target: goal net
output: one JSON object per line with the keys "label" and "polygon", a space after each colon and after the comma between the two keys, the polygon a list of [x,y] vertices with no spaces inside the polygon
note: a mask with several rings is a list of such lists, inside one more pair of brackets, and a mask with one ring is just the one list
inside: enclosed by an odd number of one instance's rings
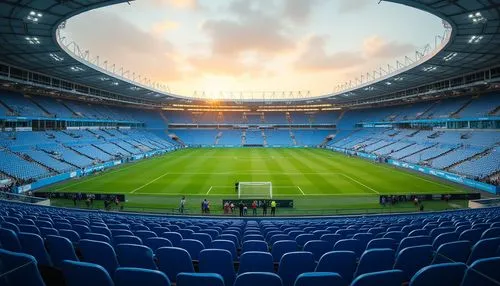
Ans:
{"label": "goal net", "polygon": [[257,199],[258,198],[272,198],[272,183],[270,182],[239,182],[238,187],[238,198],[244,198],[244,197]]}

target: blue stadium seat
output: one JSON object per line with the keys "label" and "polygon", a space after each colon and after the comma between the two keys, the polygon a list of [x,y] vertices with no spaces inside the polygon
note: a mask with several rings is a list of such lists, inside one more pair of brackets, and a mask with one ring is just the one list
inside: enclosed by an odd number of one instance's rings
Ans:
{"label": "blue stadium seat", "polygon": [[226,250],[218,249],[205,249],[200,252],[199,257],[199,269],[200,273],[215,273],[219,274],[223,277],[225,285],[233,285],[235,277],[235,273],[232,256],[230,252]]}
{"label": "blue stadium seat", "polygon": [[229,240],[234,242],[237,248],[241,245],[240,244],[238,236],[237,236],[233,234],[221,234],[218,238],[218,239]]}
{"label": "blue stadium seat", "polygon": [[417,246],[422,245],[431,245],[433,241],[432,237],[430,236],[414,236],[410,237],[406,237],[401,240],[398,247],[397,252],[398,253],[403,249],[407,247]]}
{"label": "blue stadium seat", "polygon": [[357,261],[356,254],[351,251],[333,251],[326,253],[322,256],[317,265],[315,271],[318,272],[334,272],[339,273],[344,280],[348,283],[350,283],[352,279],[357,266]]}
{"label": "blue stadium seat", "polygon": [[358,258],[361,254],[364,249],[362,249],[362,244],[359,240],[353,239],[342,239],[337,242],[334,246],[333,250],[336,251],[351,251],[355,253]]}
{"label": "blue stadium seat", "polygon": [[[37,267],[37,263],[36,259],[32,256],[27,254],[14,252],[10,251],[0,248],[0,256],[2,277],[0,279],[0,283],[9,283],[6,285],[19,285],[42,286],[46,286]],[[5,279],[7,281],[2,281]]]}
{"label": "blue stadium seat", "polygon": [[282,286],[282,281],[280,277],[275,273],[261,272],[248,272],[238,275],[235,281],[234,286],[253,286],[257,285],[276,286]]}
{"label": "blue stadium seat", "polygon": [[62,271],[64,275],[65,281],[67,286],[85,286],[89,285],[110,286],[115,286],[110,276],[106,270],[102,267],[96,264],[91,263],[74,261],[64,260],[61,265]]}
{"label": "blue stadium seat", "polygon": [[48,235],[46,238],[46,246],[48,250],[51,259],[54,266],[60,268],[64,260],[79,261],[74,250],[72,242],[68,239],[64,237],[60,236]]}
{"label": "blue stadium seat", "polygon": [[297,242],[292,240],[284,240],[282,241],[278,241],[273,244],[271,249],[271,253],[273,257],[274,262],[279,262],[284,254],[291,252],[297,251],[298,247]]}
{"label": "blue stadium seat", "polygon": [[20,232],[29,233],[31,233],[39,235],[41,234],[39,229],[35,225],[25,224],[20,224],[18,225]]}
{"label": "blue stadium seat", "polygon": [[89,232],[84,234],[83,233],[82,239],[86,239],[100,241],[105,242],[109,244],[111,244],[111,239],[107,236],[102,234]]}
{"label": "blue stadium seat", "polygon": [[320,240],[310,240],[304,245],[303,250],[309,252],[313,253],[315,260],[315,261],[319,261],[322,256],[326,253],[332,250],[332,247],[330,243],[326,241]]}
{"label": "blue stadium seat", "polygon": [[433,257],[433,250],[431,245],[424,245],[420,246],[416,246],[410,247],[405,248],[398,253],[395,260],[394,269],[398,269],[403,271],[406,275],[408,280],[420,269],[431,264]]}
{"label": "blue stadium seat", "polygon": [[37,261],[41,265],[48,266],[52,266],[52,263],[50,259],[49,255],[46,250],[44,244],[42,237],[37,234],[20,232],[18,235],[18,238],[22,248],[23,252],[33,256]]}
{"label": "blue stadium seat", "polygon": [[140,238],[144,241],[144,240],[148,238],[157,237],[156,233],[152,232],[154,231],[144,230],[136,230],[138,231],[133,231],[134,235]]}
{"label": "blue stadium seat", "polygon": [[250,251],[260,251],[265,252],[269,251],[268,245],[265,241],[249,240],[250,241],[246,241],[243,243],[241,252],[244,253]]}
{"label": "blue stadium seat", "polygon": [[367,246],[366,249],[367,250],[377,248],[389,248],[395,250],[396,246],[397,248],[397,243],[394,239],[388,238],[377,238],[369,241]]}
{"label": "blue stadium seat", "polygon": [[200,241],[191,239],[182,239],[179,245],[179,247],[184,249],[187,250],[193,260],[199,260],[199,254],[204,248],[203,244]]}
{"label": "blue stadium seat", "polygon": [[454,232],[445,232],[447,233],[442,233],[440,234],[436,237],[435,238],[432,244],[433,248],[436,249],[437,249],[443,244],[451,242],[458,241],[458,235]]}
{"label": "blue stadium seat", "polygon": [[391,270],[394,264],[395,258],[395,251],[391,249],[370,249],[372,250],[367,250],[363,253],[361,257],[356,271],[354,276],[356,277],[366,273],[383,271],[387,270]]}
{"label": "blue stadium seat", "polygon": [[480,240],[480,238],[483,232],[483,230],[479,229],[468,229],[470,230],[466,230],[460,234],[459,239],[460,240],[466,240],[470,241],[472,245],[473,245]]}
{"label": "blue stadium seat", "polygon": [[179,273],[177,276],[177,281],[176,286],[206,286],[208,285],[213,286],[225,286],[223,277],[218,274],[212,273]]}
{"label": "blue stadium seat", "polygon": [[68,239],[74,244],[78,243],[80,239],[80,235],[75,231],[73,230],[69,230],[63,229],[58,231],[59,235]]}
{"label": "blue stadium seat", "polygon": [[156,258],[158,259],[158,266],[159,270],[165,273],[169,277],[170,281],[175,282],[176,280],[177,274],[183,272],[187,273],[194,272],[194,268],[193,266],[191,257],[187,251],[183,249],[175,247],[162,247],[155,251]]}
{"label": "blue stadium seat", "polygon": [[483,239],[478,241],[472,248],[471,253],[467,261],[467,265],[471,265],[472,263],[478,259],[487,258],[491,257],[496,256],[497,249],[499,248],[500,244],[500,238],[489,238],[487,239]]}
{"label": "blue stadium seat", "polygon": [[299,248],[302,248],[308,241],[316,239],[315,238],[313,234],[309,234],[305,233],[307,234],[302,234],[296,237],[295,240]]}
{"label": "blue stadium seat", "polygon": [[358,276],[349,286],[378,286],[382,285],[387,286],[401,286],[405,280],[405,274],[400,270],[389,270],[385,271],[368,273]]}
{"label": "blue stadium seat", "polygon": [[337,273],[327,272],[306,272],[308,273],[303,273],[298,276],[295,281],[294,286],[307,286],[311,285],[320,286],[329,286],[333,285],[338,286],[347,286],[347,284],[343,278]]}
{"label": "blue stadium seat", "polygon": [[56,229],[55,228],[39,227],[39,228],[42,238],[44,238],[48,235],[59,235],[59,231]]}
{"label": "blue stadium seat", "polygon": [[153,251],[148,247],[143,245],[127,244],[120,244],[115,247],[115,249],[118,259],[119,265],[122,267],[133,267],[157,270],[157,267],[154,261],[153,256]]}
{"label": "blue stadium seat", "polygon": [[437,250],[433,260],[432,264],[444,263],[455,262],[460,262],[465,263],[470,255],[471,243],[466,240],[462,241],[458,241],[446,243],[442,244]]}
{"label": "blue stadium seat", "polygon": [[167,239],[171,242],[173,246],[177,247],[180,245],[180,241],[183,239],[182,235],[176,232],[164,232],[159,236]]}
{"label": "blue stadium seat", "polygon": [[465,272],[468,267],[463,263],[443,263],[439,264],[427,266],[421,269],[414,275],[410,281],[410,286],[438,286],[442,285],[453,286],[460,286]]}
{"label": "blue stadium seat", "polygon": [[230,252],[232,256],[232,260],[234,261],[238,260],[237,250],[235,245],[234,242],[227,240],[213,240],[212,243],[212,248],[217,249],[222,249],[226,250]]}
{"label": "blue stadium seat", "polygon": [[113,242],[115,246],[119,244],[133,244],[142,245],[143,243],[141,239],[139,237],[131,235],[118,235],[114,237],[113,238]]}
{"label": "blue stadium seat", "polygon": [[97,264],[105,268],[110,275],[113,275],[118,266],[118,262],[115,251],[111,245],[105,242],[83,239],[79,243],[79,248],[81,252],[83,262],[87,262]]}
{"label": "blue stadium seat", "polygon": [[171,247],[173,246],[171,242],[168,239],[160,237],[151,237],[144,240],[144,245],[147,246],[152,249],[153,253],[157,249],[161,247]]}
{"label": "blue stadium seat", "polygon": [[496,286],[500,284],[500,257],[492,257],[488,258],[478,259],[472,263],[466,271],[464,278],[462,282],[462,286],[475,286],[479,285],[484,286]]}
{"label": "blue stadium seat", "polygon": [[278,270],[278,274],[281,278],[284,286],[293,286],[296,278],[301,274],[307,272],[313,272],[315,268],[315,264],[314,257],[311,252],[298,251],[284,254],[280,261]]}
{"label": "blue stadium seat", "polygon": [[134,286],[138,285],[159,286],[171,286],[170,281],[168,277],[162,272],[157,270],[143,269],[139,268],[135,268],[119,267],[114,274],[114,278],[115,286]]}
{"label": "blue stadium seat", "polygon": [[132,231],[124,229],[110,229],[111,233],[113,237],[113,238],[117,236],[133,236],[133,235]]}
{"label": "blue stadium seat", "polygon": [[22,248],[17,235],[15,231],[11,229],[4,228],[0,228],[0,244],[4,249],[15,252],[21,252]]}
{"label": "blue stadium seat", "polygon": [[247,251],[241,255],[238,273],[240,274],[248,272],[274,272],[274,266],[273,259],[272,255],[268,252],[251,251]]}
{"label": "blue stadium seat", "polygon": [[485,230],[482,234],[480,239],[493,238],[499,238],[500,236],[500,227],[492,227],[490,228]]}
{"label": "blue stadium seat", "polygon": [[188,238],[200,241],[203,244],[204,248],[212,248],[212,239],[210,235],[203,233],[194,233]]}

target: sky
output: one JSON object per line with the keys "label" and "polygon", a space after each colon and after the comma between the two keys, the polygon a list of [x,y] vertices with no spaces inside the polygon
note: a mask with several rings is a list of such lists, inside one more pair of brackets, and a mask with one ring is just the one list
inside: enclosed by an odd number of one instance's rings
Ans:
{"label": "sky", "polygon": [[316,96],[331,93],[337,85],[356,78],[381,66],[395,65],[396,60],[412,55],[427,44],[434,44],[435,35],[442,35],[444,30],[441,19],[422,11],[398,4],[373,0],[139,0],[97,9],[76,16],[68,20],[63,33],[67,38],[76,42],[82,50],[89,50],[92,57],[99,56],[101,62],[107,61],[130,72],[166,85],[172,93],[188,96],[225,97],[231,94],[239,94],[247,97],[260,92],[279,92]]}

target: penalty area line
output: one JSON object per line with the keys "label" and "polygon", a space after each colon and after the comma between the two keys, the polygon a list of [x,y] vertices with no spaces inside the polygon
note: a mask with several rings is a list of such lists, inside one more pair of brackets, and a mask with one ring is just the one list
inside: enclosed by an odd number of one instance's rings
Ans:
{"label": "penalty area line", "polygon": [[166,173],[162,175],[141,186],[135,189],[128,193],[134,193],[139,190],[147,186],[164,177],[170,173]]}
{"label": "penalty area line", "polygon": [[380,195],[380,193],[372,188],[351,177],[345,174],[341,173],[342,175],[343,176],[360,185],[372,191],[373,192],[374,192],[379,195]]}
{"label": "penalty area line", "polygon": [[212,189],[213,187],[214,186],[210,186],[210,187],[206,193],[206,195],[208,195]]}
{"label": "penalty area line", "polygon": [[305,194],[301,188],[299,187],[301,186],[296,186],[300,192],[301,192],[304,197],[305,195]]}

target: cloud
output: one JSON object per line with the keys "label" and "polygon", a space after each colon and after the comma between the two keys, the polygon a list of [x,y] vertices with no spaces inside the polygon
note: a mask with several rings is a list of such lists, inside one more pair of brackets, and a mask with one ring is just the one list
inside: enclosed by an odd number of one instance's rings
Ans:
{"label": "cloud", "polygon": [[283,12],[283,16],[288,19],[292,21],[301,23],[306,22],[309,18],[311,13],[314,6],[321,1],[315,0],[286,0],[284,3]]}
{"label": "cloud", "polygon": [[370,1],[375,1],[373,0],[341,0],[343,1],[338,1],[339,3],[338,12],[341,13],[351,13],[358,12],[362,10],[370,5]]}
{"label": "cloud", "polygon": [[183,9],[194,10],[200,9],[202,7],[199,2],[199,0],[153,0],[149,2],[152,6],[158,7],[167,6],[179,9]]}
{"label": "cloud", "polygon": [[165,32],[175,30],[179,28],[179,23],[174,21],[169,20],[165,20],[160,22],[154,23],[151,29],[153,34],[158,36],[164,34]]}
{"label": "cloud", "polygon": [[[130,70],[130,73],[142,74],[142,76],[151,77],[157,80],[171,80],[178,79],[180,75],[177,71],[174,48],[170,42],[161,39],[157,37],[152,33],[141,30],[134,25],[122,18],[114,14],[100,11],[96,11],[93,13],[88,13],[83,17],[75,17],[68,21],[66,29],[70,31],[69,37],[77,43],[81,44],[84,50],[89,49],[93,56],[99,55],[102,63],[107,59],[110,64],[116,64],[116,71],[120,68],[125,59],[135,59],[128,62],[134,66],[124,66],[124,70]],[[98,34],[92,29],[88,29],[88,23],[92,23],[99,28]]]}
{"label": "cloud", "polygon": [[350,52],[344,51],[328,54],[325,49],[327,38],[323,36],[316,35],[309,38],[306,42],[304,51],[299,56],[294,65],[299,70],[314,71],[318,72],[323,71],[329,71],[343,69],[350,69],[361,65],[364,61],[363,57],[357,52]]}
{"label": "cloud", "polygon": [[379,36],[375,35],[365,39],[363,43],[363,51],[366,56],[370,57],[391,59],[395,58],[399,56],[403,56],[415,51],[417,47],[411,44],[407,44],[401,43],[394,41],[387,41]]}

